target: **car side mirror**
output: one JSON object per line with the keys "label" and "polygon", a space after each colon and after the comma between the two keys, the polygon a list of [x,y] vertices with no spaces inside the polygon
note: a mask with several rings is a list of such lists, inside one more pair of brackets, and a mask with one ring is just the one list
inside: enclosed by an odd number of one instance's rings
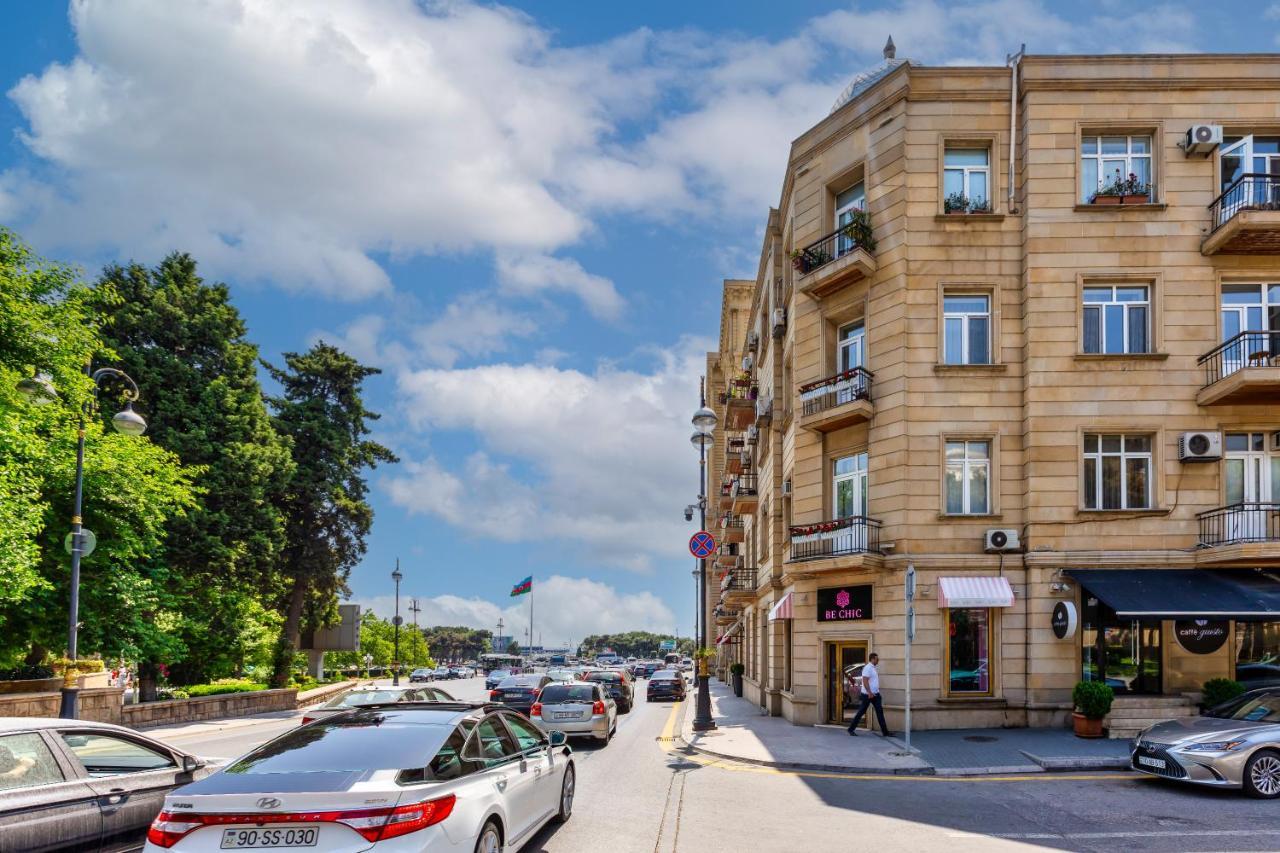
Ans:
{"label": "car side mirror", "polygon": [[183,772],[190,773],[206,766],[207,762],[193,755],[184,754],[182,758],[182,768]]}
{"label": "car side mirror", "polygon": [[558,747],[564,745],[567,741],[567,735],[561,731],[552,731],[549,736],[550,745],[553,747]]}

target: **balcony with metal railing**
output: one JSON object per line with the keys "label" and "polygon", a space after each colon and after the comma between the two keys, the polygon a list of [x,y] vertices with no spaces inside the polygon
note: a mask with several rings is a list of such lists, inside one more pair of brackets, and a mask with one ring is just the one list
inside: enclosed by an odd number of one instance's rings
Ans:
{"label": "balcony with metal railing", "polygon": [[745,529],[743,517],[727,513],[720,518],[721,541],[727,543],[739,543],[745,540]]}
{"label": "balcony with metal railing", "polygon": [[759,500],[757,474],[741,474],[734,479],[732,497],[732,511],[739,515],[751,513],[756,510]]}
{"label": "balcony with metal railing", "polygon": [[759,388],[751,379],[739,377],[728,382],[726,389],[720,396],[720,401],[725,407],[725,429],[731,431],[742,431],[754,422]]}
{"label": "balcony with metal railing", "polygon": [[1262,331],[1252,330],[1238,333],[1197,360],[1204,372],[1204,385],[1197,394],[1197,403],[1202,406],[1250,403],[1275,403],[1280,395],[1280,331]]}
{"label": "balcony with metal railing", "polygon": [[746,447],[746,439],[744,433],[731,433],[726,436],[726,440],[724,452],[725,456],[725,472],[735,475],[743,473],[744,465],[744,451]]}
{"label": "balcony with metal railing", "polygon": [[821,432],[827,432],[870,420],[874,412],[871,398],[873,374],[862,367],[857,367],[829,377],[801,386],[799,390],[801,408],[800,423],[802,427]]}
{"label": "balcony with metal railing", "polygon": [[792,254],[792,262],[798,276],[796,285],[799,291],[816,298],[824,297],[851,283],[873,275],[877,268],[874,255],[875,245],[869,218],[863,211],[856,211],[855,219]]}
{"label": "balcony with metal railing", "polygon": [[815,524],[795,526],[790,528],[791,561],[811,560],[839,556],[861,554],[880,554],[880,537],[881,521],[863,516],[852,516],[844,518],[819,522]]}
{"label": "balcony with metal railing", "polygon": [[1242,502],[1198,513],[1198,543],[1197,563],[1222,565],[1243,564],[1255,565],[1260,562],[1280,559],[1280,502]]}
{"label": "balcony with metal railing", "polygon": [[733,483],[733,477],[726,475],[723,479],[719,489],[718,504],[719,510],[728,510],[732,509],[733,503],[733,495],[732,491]]}
{"label": "balcony with metal railing", "polygon": [[1262,173],[1248,173],[1237,179],[1210,204],[1211,230],[1202,242],[1201,250],[1204,255],[1226,254],[1280,254],[1280,176]]}

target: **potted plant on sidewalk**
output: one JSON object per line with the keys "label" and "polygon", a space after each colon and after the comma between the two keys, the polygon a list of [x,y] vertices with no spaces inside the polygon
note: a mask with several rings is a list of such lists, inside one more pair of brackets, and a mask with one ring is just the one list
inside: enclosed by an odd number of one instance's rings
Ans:
{"label": "potted plant on sidewalk", "polygon": [[732,688],[735,696],[740,697],[743,695],[743,675],[745,671],[744,665],[740,662],[736,662],[731,665],[730,669],[732,680]]}
{"label": "potted plant on sidewalk", "polygon": [[1074,707],[1073,726],[1076,736],[1084,738],[1100,738],[1103,734],[1103,720],[1110,711],[1114,698],[1114,690],[1104,683],[1095,681],[1082,681],[1077,683],[1073,690],[1072,696]]}

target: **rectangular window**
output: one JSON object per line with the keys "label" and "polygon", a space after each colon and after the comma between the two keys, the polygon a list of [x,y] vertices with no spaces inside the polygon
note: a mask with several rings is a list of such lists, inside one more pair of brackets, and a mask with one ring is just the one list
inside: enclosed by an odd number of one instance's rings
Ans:
{"label": "rectangular window", "polygon": [[8,765],[0,775],[0,791],[46,785],[64,781],[64,776],[54,756],[39,734],[23,733],[0,737],[0,755],[6,756]]}
{"label": "rectangular window", "polygon": [[833,465],[834,518],[838,519],[866,515],[867,489],[867,455],[866,452],[835,459]]}
{"label": "rectangular window", "polygon": [[1129,354],[1150,352],[1150,324],[1151,308],[1149,287],[1140,285],[1091,285],[1083,289],[1083,352],[1097,354]]}
{"label": "rectangular window", "polygon": [[1083,136],[1081,143],[1081,200],[1086,203],[1095,203],[1098,196],[1145,194],[1149,201],[1152,197],[1153,176],[1152,139],[1151,135],[1130,135],[1100,136]]}
{"label": "rectangular window", "polygon": [[947,614],[948,625],[947,640],[948,691],[951,695],[991,695],[990,654],[990,611],[986,609],[948,609]]}
{"label": "rectangular window", "polygon": [[946,441],[946,457],[945,484],[946,498],[946,514],[986,514],[990,512],[990,441]]}
{"label": "rectangular window", "polygon": [[1084,438],[1084,463],[1083,492],[1084,504],[1087,509],[1149,509],[1152,505],[1152,441],[1150,435],[1086,434]]}
{"label": "rectangular window", "polygon": [[990,337],[991,332],[990,297],[985,295],[946,295],[944,299],[943,332],[944,364],[991,364]]}
{"label": "rectangular window", "polygon": [[948,148],[944,152],[944,209],[948,212],[985,213],[991,210],[989,197],[990,155],[988,148]]}
{"label": "rectangular window", "polygon": [[1274,684],[1276,661],[1280,659],[1280,621],[1251,622],[1239,621],[1235,623],[1236,643],[1235,680],[1244,684],[1247,690]]}

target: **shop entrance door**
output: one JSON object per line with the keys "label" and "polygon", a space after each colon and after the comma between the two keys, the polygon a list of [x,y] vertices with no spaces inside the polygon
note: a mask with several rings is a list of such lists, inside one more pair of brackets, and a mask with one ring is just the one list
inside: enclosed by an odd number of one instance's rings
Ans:
{"label": "shop entrance door", "polygon": [[848,726],[858,706],[849,699],[845,689],[843,673],[867,661],[867,644],[864,640],[855,642],[826,642],[826,662],[827,722]]}
{"label": "shop entrance door", "polygon": [[1162,690],[1162,628],[1160,620],[1122,618],[1095,597],[1086,594],[1085,600],[1083,640],[1084,680],[1101,680],[1112,687],[1117,694],[1160,694]]}

